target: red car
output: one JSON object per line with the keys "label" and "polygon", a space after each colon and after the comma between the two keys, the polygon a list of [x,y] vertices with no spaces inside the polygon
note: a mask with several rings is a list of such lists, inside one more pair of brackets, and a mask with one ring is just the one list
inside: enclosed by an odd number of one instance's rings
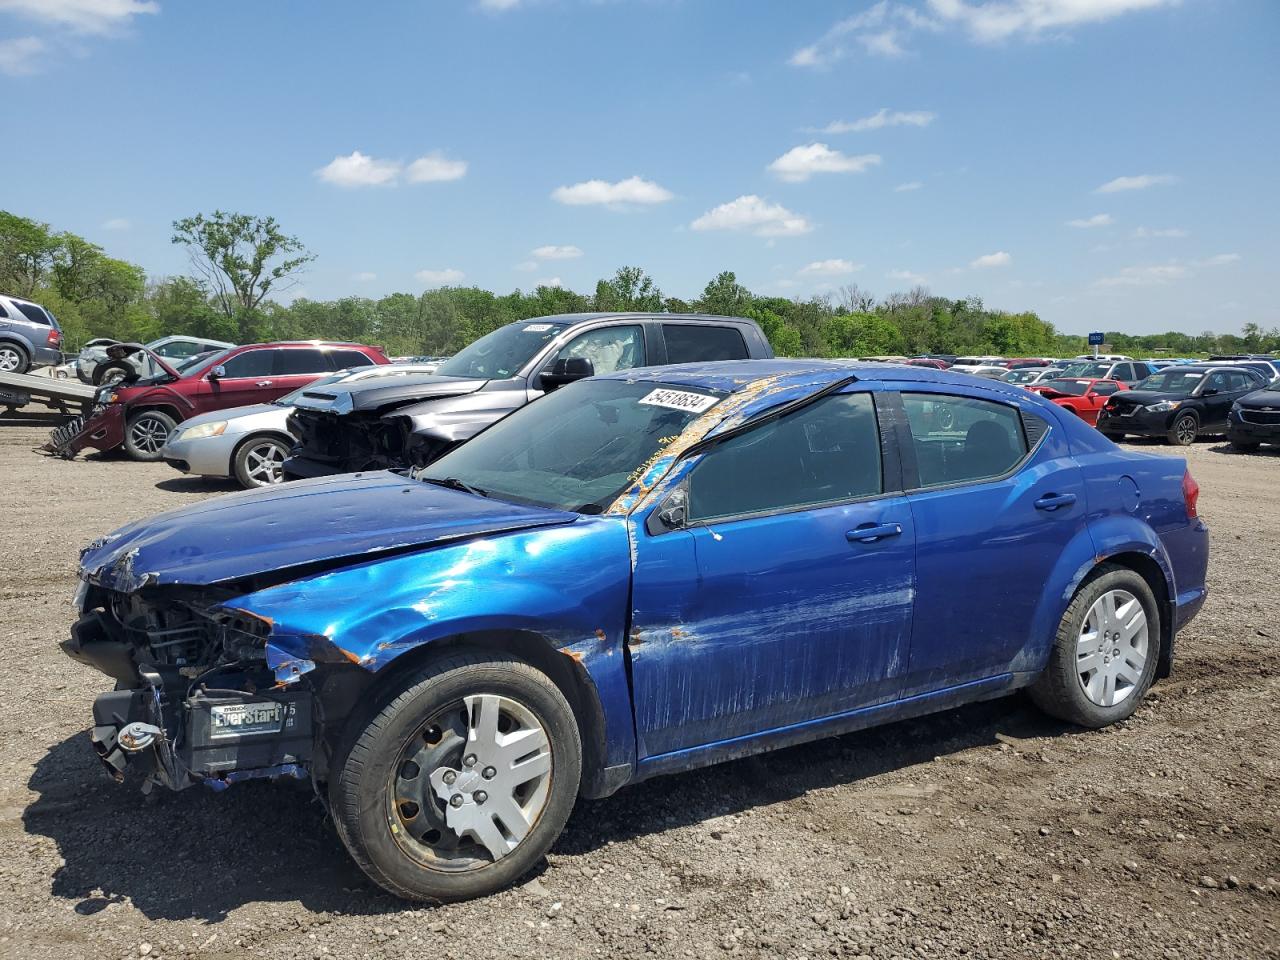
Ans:
{"label": "red car", "polygon": [[912,358],[906,361],[907,365],[911,365],[943,370],[948,369],[950,365],[946,361],[935,358],[930,358],[920,357],[918,358]]}
{"label": "red car", "polygon": [[1037,393],[1070,410],[1091,425],[1096,426],[1100,412],[1109,398],[1118,391],[1130,389],[1125,383],[1103,379],[1073,378],[1062,378],[1028,386],[1029,391]]}
{"label": "red car", "polygon": [[359,366],[390,363],[381,348],[342,342],[303,341],[245,345],[195,357],[174,368],[153,353],[152,359],[162,372],[152,377],[104,386],[98,392],[92,412],[86,417],[78,417],[53,431],[46,450],[69,459],[86,447],[106,451],[122,446],[134,460],[158,460],[165,440],[177,423],[199,414],[227,408],[269,402],[334,371]]}

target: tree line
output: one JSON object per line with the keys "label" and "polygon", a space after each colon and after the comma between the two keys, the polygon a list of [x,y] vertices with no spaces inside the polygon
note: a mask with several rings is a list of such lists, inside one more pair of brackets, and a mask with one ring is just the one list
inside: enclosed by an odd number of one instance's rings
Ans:
{"label": "tree line", "polygon": [[[116,258],[82,237],[0,209],[0,292],[32,299],[52,310],[63,326],[66,349],[72,351],[94,336],[146,342],[165,335],[184,334],[237,342],[291,339],[339,339],[382,345],[390,355],[445,355],[504,324],[537,316],[589,311],[701,312],[749,317],[757,321],[779,356],[845,357],[942,353],[1017,356],[1071,356],[1088,351],[1084,337],[1062,333],[1032,311],[1012,312],[989,309],[976,297],[955,300],[933,295],[923,287],[878,298],[852,283],[827,294],[800,299],[756,295],[738,282],[733,271],[720,272],[692,301],[666,295],[642,268],[627,266],[598,281],[590,294],[548,286],[502,294],[460,285],[373,298],[354,296],[325,301],[299,297],[287,303],[278,302],[314,257],[299,240],[284,233],[274,219],[217,211],[175,221],[172,239],[189,253],[193,274],[149,279],[141,267]],[[1106,334],[1111,349],[1136,356],[1280,351],[1280,330],[1246,324],[1240,334]]]}

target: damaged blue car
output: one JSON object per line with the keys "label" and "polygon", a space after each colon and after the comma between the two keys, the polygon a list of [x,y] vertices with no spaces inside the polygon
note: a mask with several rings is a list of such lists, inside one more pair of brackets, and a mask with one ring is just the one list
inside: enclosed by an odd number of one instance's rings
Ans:
{"label": "damaged blue car", "polygon": [[1027,689],[1048,714],[1094,729],[1129,717],[1154,680],[1170,672],[1177,633],[1204,603],[1209,534],[1197,513],[1198,488],[1180,458],[1123,451],[1068,412],[1016,387],[928,369],[883,364],[766,360],[646,368],[580,381],[520,409],[429,466],[412,472],[348,474],[222,497],[123,527],[83,551],[79,613],[65,652],[117,681],[94,702],[92,740],[108,771],[177,790],[200,782],[219,790],[248,777],[308,777],[328,800],[339,835],[359,866],[382,887],[404,898],[445,901],[485,894],[513,882],[540,860],[562,829],[578,796],[600,797],[645,778]]}

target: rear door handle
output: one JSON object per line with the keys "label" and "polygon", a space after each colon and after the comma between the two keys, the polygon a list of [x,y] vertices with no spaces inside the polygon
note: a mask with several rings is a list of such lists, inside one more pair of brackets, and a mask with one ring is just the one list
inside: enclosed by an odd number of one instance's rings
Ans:
{"label": "rear door handle", "polygon": [[846,532],[846,539],[850,542],[872,543],[879,540],[901,535],[903,527],[898,523],[871,524],[867,523]]}
{"label": "rear door handle", "polygon": [[1077,500],[1076,494],[1055,494],[1051,493],[1043,496],[1035,501],[1034,505],[1038,510],[1052,511],[1075,504]]}
{"label": "rear door handle", "polygon": [[258,381],[256,384],[257,387],[268,387],[273,385],[273,380],[265,380],[263,381]]}

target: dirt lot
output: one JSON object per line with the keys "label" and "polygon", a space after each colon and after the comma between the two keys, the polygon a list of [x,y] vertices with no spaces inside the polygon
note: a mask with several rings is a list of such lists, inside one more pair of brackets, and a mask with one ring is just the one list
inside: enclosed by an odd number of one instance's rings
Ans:
{"label": "dirt lot", "polygon": [[91,702],[105,678],[66,659],[55,645],[67,633],[79,546],[128,520],[218,494],[229,487],[182,478],[167,467],[112,460],[54,462],[31,452],[48,423],[0,424],[3,547],[0,557],[0,846],[0,957],[446,957],[744,956],[751,957],[1280,957],[1280,567],[1280,454],[1235,455],[1211,441],[1188,452],[1214,536],[1210,601],[1182,637],[1174,677],[1161,683],[1130,722],[1103,732],[1081,732],[1044,719],[1017,697],[640,785],[605,801],[582,802],[543,870],[522,886],[483,901],[434,909],[408,908],[376,890],[351,864],[308,790],[248,783],[219,796],[200,789],[146,799],[103,776],[85,735]]}

